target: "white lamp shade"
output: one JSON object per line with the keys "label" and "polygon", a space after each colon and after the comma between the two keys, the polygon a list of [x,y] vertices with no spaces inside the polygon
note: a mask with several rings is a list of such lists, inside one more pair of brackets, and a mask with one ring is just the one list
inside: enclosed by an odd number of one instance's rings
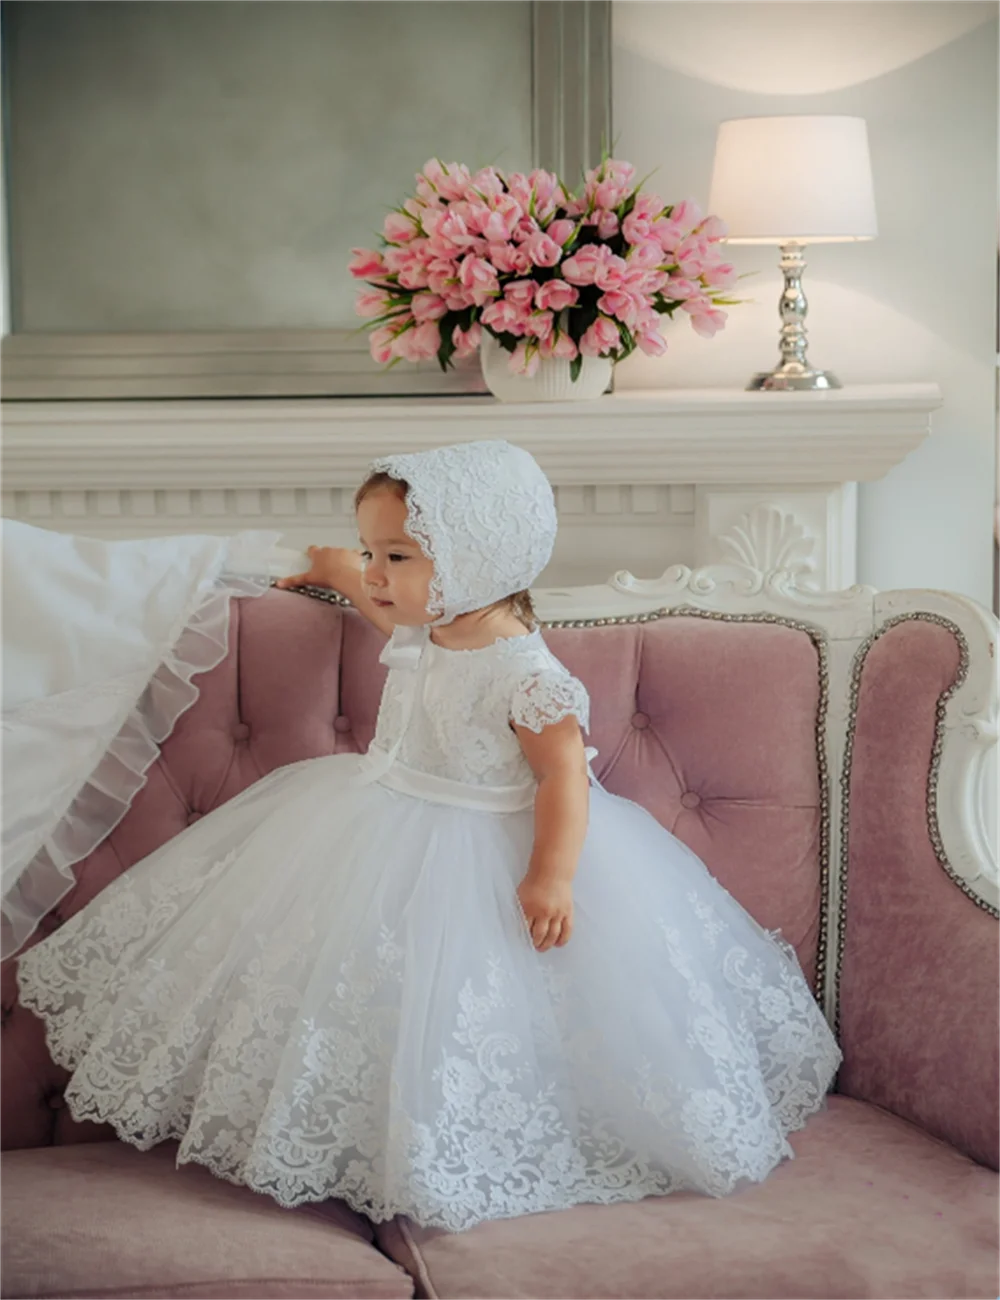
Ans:
{"label": "white lamp shade", "polygon": [[725,120],[719,125],[709,209],[727,224],[731,243],[837,242],[870,239],[877,235],[877,222],[865,119],[851,116],[782,116]]}

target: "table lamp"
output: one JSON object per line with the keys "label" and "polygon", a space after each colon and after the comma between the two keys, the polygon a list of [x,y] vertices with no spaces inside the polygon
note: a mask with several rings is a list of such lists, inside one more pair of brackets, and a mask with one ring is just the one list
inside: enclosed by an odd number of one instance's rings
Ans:
{"label": "table lamp", "polygon": [[709,211],[718,214],[729,228],[728,242],[736,244],[780,244],[784,285],[780,300],[780,363],[774,370],[756,375],[746,387],[750,390],[779,391],[826,390],[842,386],[832,373],[813,368],[807,359],[805,319],[808,305],[800,283],[805,264],[803,249],[806,244],[870,240],[878,233],[865,119],[851,116],[784,116],[726,120],[720,124],[717,139]]}

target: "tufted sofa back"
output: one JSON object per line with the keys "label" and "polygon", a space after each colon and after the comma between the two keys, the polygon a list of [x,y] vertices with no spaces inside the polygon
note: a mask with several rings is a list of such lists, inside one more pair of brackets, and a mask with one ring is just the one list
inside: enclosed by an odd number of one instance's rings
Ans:
{"label": "tufted sofa back", "polygon": [[[794,945],[811,980],[822,960],[821,902],[826,870],[826,789],[820,761],[825,671],[820,647],[809,634],[777,621],[675,615],[649,623],[547,630],[546,639],[557,656],[586,684],[592,696],[592,742],[600,751],[594,767],[608,789],[642,804],[698,854],[726,888],[766,927],[780,930]],[[47,934],[142,857],[272,769],[303,758],[365,749],[373,735],[384,670],[377,661],[381,636],[352,611],[293,593],[273,591],[260,600],[235,603],[228,658],[200,680],[201,698],[179,722],[125,820],[77,870],[77,885],[41,928]],[[17,1004],[13,961],[3,967],[2,1136],[6,1148],[107,1138],[109,1129],[72,1122],[61,1098],[66,1075],[48,1058],[41,1022]]]}

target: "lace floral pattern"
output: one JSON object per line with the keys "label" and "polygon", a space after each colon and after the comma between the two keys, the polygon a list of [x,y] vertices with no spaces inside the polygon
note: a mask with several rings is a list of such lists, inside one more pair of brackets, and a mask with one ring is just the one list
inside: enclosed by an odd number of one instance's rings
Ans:
{"label": "lace floral pattern", "polygon": [[511,704],[510,715],[514,722],[539,734],[545,726],[556,724],[569,716],[576,716],[583,730],[589,730],[589,697],[581,682],[564,672],[547,669],[534,673],[518,684]]}
{"label": "lace floral pattern", "polygon": [[446,447],[426,452],[385,457],[372,462],[369,472],[383,472],[407,482],[407,531],[433,561],[435,568],[428,609],[441,622],[449,622],[460,614],[479,609],[531,585],[549,562],[556,534],[557,520],[552,487],[530,454],[504,441],[487,441]]}
{"label": "lace floral pattern", "polygon": [[[698,934],[658,920],[664,961],[689,990],[681,1014],[689,1053],[709,1066],[712,1086],[687,1088],[650,1059],[611,1060],[585,1010],[586,993],[553,964],[544,967],[546,999],[525,1010],[523,987],[507,953],[488,951],[442,1011],[448,1028],[417,1089],[402,1088],[397,1074],[408,957],[405,940],[385,924],[340,960],[319,1014],[300,1014],[318,937],[317,926],[249,929],[237,982],[221,982],[217,944],[231,924],[218,915],[203,929],[183,965],[152,956],[132,961],[192,899],[233,868],[229,856],[210,866],[193,859],[169,881],[150,880],[146,899],[123,877],[109,893],[21,959],[19,978],[25,1005],[46,1016],[52,1057],[74,1073],[65,1096],[75,1118],[111,1122],[123,1139],[144,1150],[167,1138],[180,1141],[179,1162],[199,1162],[224,1179],[249,1186],[288,1207],[336,1195],[377,1221],[402,1212],[424,1224],[458,1231],[481,1221],[589,1203],[609,1203],[686,1189],[722,1195],[765,1176],[790,1150],[785,1136],[820,1105],[840,1055],[819,1011],[791,963],[776,982],[765,982],[762,962],[736,943],[722,952],[723,989],[714,986],[697,971]],[[128,1013],[111,1015],[114,999],[128,994]]]}
{"label": "lace floral pattern", "polygon": [[[589,718],[589,701],[585,687],[568,673],[546,646],[539,631],[524,636],[504,639],[474,651],[448,651],[431,643],[424,649],[427,660],[421,683],[422,695],[417,701],[398,754],[398,762],[419,771],[474,785],[515,786],[534,778],[509,722],[513,721],[537,731],[573,713],[586,729]],[[390,671],[378,719],[375,740],[384,751],[392,748],[402,725],[409,670]]]}
{"label": "lace floral pattern", "polygon": [[[458,1231],[481,1221],[591,1202],[608,1204],[686,1188],[718,1196],[764,1177],[790,1150],[786,1136],[820,1106],[841,1056],[788,945],[753,922],[693,855],[641,808],[595,786],[574,889],[578,922],[570,945],[539,955],[526,936],[516,890],[531,854],[533,815],[529,805],[502,813],[434,802],[367,779],[361,755],[333,755],[276,770],[129,870],[18,962],[22,1003],[44,1019],[53,1058],[73,1073],[64,1095],[75,1118],[110,1122],[123,1139],[143,1149],[176,1138],[179,1162],[192,1161],[289,1206],[338,1196],[376,1221],[403,1213],[423,1224]],[[375,741],[407,767],[471,786],[518,786],[532,777],[511,723],[539,730],[573,713],[586,727],[589,698],[535,632],[472,651],[451,651],[416,638],[391,648],[390,666]]]}

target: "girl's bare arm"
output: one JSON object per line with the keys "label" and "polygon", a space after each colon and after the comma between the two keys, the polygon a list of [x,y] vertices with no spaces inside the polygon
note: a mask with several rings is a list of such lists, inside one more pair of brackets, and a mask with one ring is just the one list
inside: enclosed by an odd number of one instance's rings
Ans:
{"label": "girl's bare arm", "polygon": [[580,727],[575,717],[567,717],[558,723],[544,727],[539,734],[515,724],[514,729],[538,783],[535,801],[535,832],[532,853],[527,872],[517,891],[536,948],[541,951],[568,943],[573,927],[572,882],[586,835],[589,810],[589,776]]}

